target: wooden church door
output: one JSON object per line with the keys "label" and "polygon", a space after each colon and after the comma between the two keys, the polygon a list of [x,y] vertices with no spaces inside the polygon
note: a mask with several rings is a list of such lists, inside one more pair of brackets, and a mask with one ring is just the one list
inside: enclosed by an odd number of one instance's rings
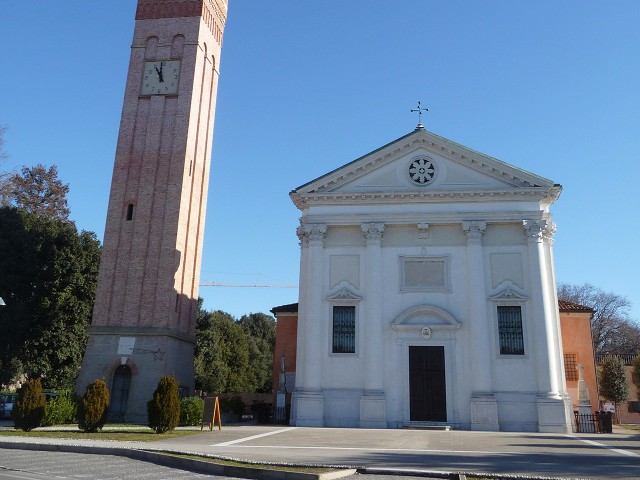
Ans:
{"label": "wooden church door", "polygon": [[409,346],[409,355],[410,407],[410,421],[426,421],[447,422],[446,405],[446,392],[444,346]]}

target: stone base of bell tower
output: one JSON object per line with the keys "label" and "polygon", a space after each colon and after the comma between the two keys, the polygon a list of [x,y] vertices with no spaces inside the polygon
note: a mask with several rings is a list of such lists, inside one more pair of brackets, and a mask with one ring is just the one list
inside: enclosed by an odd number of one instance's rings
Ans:
{"label": "stone base of bell tower", "polygon": [[133,423],[147,423],[146,403],[151,398],[161,376],[173,375],[185,395],[192,395],[194,391],[193,357],[195,340],[163,328],[117,327],[89,327],[90,335],[76,387],[78,395],[83,396],[88,385],[98,379],[105,381],[110,394],[110,416],[121,421]]}

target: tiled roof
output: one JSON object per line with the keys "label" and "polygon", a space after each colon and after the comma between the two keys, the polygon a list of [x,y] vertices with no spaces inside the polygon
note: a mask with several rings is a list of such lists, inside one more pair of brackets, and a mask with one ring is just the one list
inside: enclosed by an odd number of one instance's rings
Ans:
{"label": "tiled roof", "polygon": [[562,312],[591,312],[595,311],[592,308],[567,301],[559,300],[558,302],[559,310]]}
{"label": "tiled roof", "polygon": [[291,304],[283,305],[275,307],[274,308],[270,310],[272,314],[283,313],[291,313],[298,312],[298,303],[293,303]]}

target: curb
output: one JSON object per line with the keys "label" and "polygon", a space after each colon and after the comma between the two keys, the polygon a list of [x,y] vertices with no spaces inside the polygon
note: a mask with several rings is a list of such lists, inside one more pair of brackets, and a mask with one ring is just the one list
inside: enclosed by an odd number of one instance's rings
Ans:
{"label": "curb", "polygon": [[503,474],[480,472],[457,472],[435,471],[420,469],[396,468],[389,468],[371,467],[367,468],[358,469],[358,473],[363,473],[375,475],[415,476],[420,476],[429,479],[465,480],[469,477],[478,477],[495,480],[590,480],[573,477],[558,477],[527,475]]}
{"label": "curb", "polygon": [[263,480],[274,480],[278,479],[291,480],[332,480],[342,478],[357,473],[357,469],[342,469],[331,472],[321,473],[306,473],[272,469],[263,469],[255,467],[246,467],[225,465],[194,459],[175,456],[180,454],[189,455],[189,453],[175,452],[171,453],[119,447],[85,446],[81,445],[42,444],[26,442],[0,442],[0,448],[7,449],[29,450],[122,456],[167,467],[190,471],[195,473]]}

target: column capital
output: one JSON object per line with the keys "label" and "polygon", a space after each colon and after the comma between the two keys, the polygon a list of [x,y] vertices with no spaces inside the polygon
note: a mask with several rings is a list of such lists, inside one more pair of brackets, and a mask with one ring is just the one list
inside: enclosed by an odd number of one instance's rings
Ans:
{"label": "column capital", "polygon": [[524,220],[522,224],[529,242],[539,243],[544,242],[552,245],[554,241],[553,237],[557,229],[557,226],[555,222],[548,220]]}
{"label": "column capital", "polygon": [[383,223],[366,223],[361,225],[361,229],[365,236],[368,241],[381,241],[382,237],[385,226]]}
{"label": "column capital", "polygon": [[462,221],[462,227],[466,235],[468,240],[480,240],[486,229],[486,221]]}
{"label": "column capital", "polygon": [[296,233],[300,241],[300,246],[304,247],[308,247],[310,242],[322,242],[324,238],[327,228],[326,224],[302,224],[296,228]]}

